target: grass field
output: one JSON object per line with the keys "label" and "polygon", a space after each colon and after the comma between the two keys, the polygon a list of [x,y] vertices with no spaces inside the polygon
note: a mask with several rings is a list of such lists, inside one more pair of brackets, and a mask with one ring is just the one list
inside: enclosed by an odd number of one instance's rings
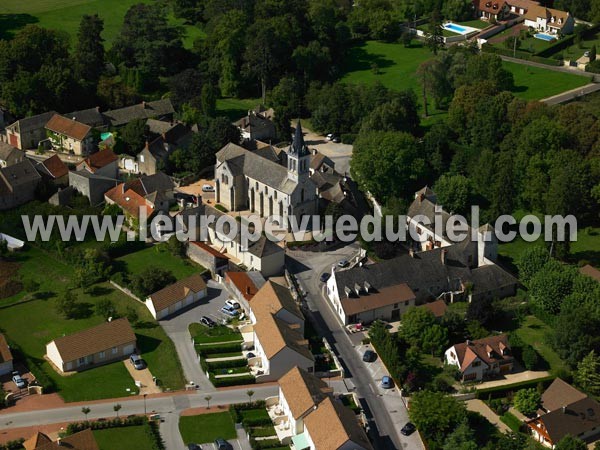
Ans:
{"label": "grass field", "polygon": [[[57,385],[60,394],[67,401],[82,401],[128,395],[127,388],[135,391],[134,382],[121,361],[66,377],[58,375],[43,358],[46,344],[53,339],[102,323],[104,318],[94,314],[94,306],[99,300],[107,298],[113,301],[118,313],[123,314],[128,306],[135,307],[141,322],[135,328],[139,347],[152,372],[162,383],[164,387],[174,389],[181,388],[185,381],[173,344],[143,305],[129,298],[107,283],[96,284],[86,292],[81,289],[70,289],[73,267],[32,246],[25,252],[18,255],[18,262],[22,264],[20,274],[23,279],[37,280],[41,284],[37,299],[23,293],[0,301],[0,328],[27,354],[38,363]],[[57,312],[55,306],[57,298],[69,289],[77,295],[81,310],[81,318],[67,320]]]}
{"label": "grass field", "polygon": [[551,371],[555,372],[564,370],[568,372],[568,368],[555,351],[550,346],[547,342],[547,337],[553,330],[546,324],[534,316],[527,316],[520,327],[516,331],[519,337],[526,343],[534,347],[541,357],[548,363]]}
{"label": "grass field", "polygon": [[508,412],[500,416],[500,420],[508,426],[513,432],[517,433],[521,430],[520,429],[523,424],[517,417],[512,414]]}
{"label": "grass field", "polygon": [[210,328],[204,325],[197,323],[192,323],[189,328],[190,333],[196,344],[202,344],[226,342],[242,342],[243,340],[240,332],[229,327],[220,325]]}
{"label": "grass field", "polygon": [[262,103],[262,99],[258,98],[252,99],[223,98],[222,98],[217,100],[216,107],[217,105],[217,115],[227,117],[231,120],[237,120],[246,115],[249,110]]}
{"label": "grass field", "polygon": [[[19,0],[1,0],[0,5],[0,38],[9,37],[30,22],[46,28],[65,31],[73,38],[76,36],[81,17],[86,14],[98,14],[104,21],[104,31],[103,36],[108,48],[121,28],[125,14],[132,5],[139,3],[151,3],[151,0]],[[171,23],[183,26],[185,35],[184,42],[185,46],[189,48],[196,37],[203,37],[203,32],[197,27],[186,25],[170,15],[169,19]]]}
{"label": "grass field", "polygon": [[100,450],[145,450],[154,448],[154,443],[150,432],[149,425],[142,425],[140,426],[132,426],[93,431],[94,436],[98,444]]}
{"label": "grass field", "polygon": [[149,247],[143,250],[132,253],[117,259],[117,264],[124,264],[119,269],[127,271],[130,275],[137,275],[149,266],[159,266],[164,269],[171,271],[178,280],[206,270],[206,269],[199,265],[194,263],[188,259],[183,259],[174,255],[169,252],[164,244]]}
{"label": "grass field", "polygon": [[230,439],[235,439],[237,435],[235,429],[233,421],[229,412],[222,412],[218,413],[210,413],[194,416],[185,416],[180,418],[179,425],[179,429],[185,444],[194,443],[198,444],[211,443],[217,438]]}

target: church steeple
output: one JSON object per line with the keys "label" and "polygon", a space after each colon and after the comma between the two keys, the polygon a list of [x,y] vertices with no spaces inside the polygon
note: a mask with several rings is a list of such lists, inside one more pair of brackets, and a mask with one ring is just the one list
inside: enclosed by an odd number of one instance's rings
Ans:
{"label": "church steeple", "polygon": [[310,161],[310,152],[304,141],[300,120],[298,120],[295,130],[293,141],[288,150],[287,160],[288,162],[288,177],[297,182],[301,179],[307,178],[308,176]]}
{"label": "church steeple", "polygon": [[301,124],[299,119],[296,126],[292,144],[290,149],[290,153],[295,153],[300,157],[304,156],[309,153],[308,147],[305,144]]}

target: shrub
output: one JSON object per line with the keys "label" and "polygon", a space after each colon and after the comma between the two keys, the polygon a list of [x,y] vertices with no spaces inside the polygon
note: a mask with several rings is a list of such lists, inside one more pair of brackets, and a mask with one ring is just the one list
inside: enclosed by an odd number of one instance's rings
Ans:
{"label": "shrub", "polygon": [[268,417],[264,417],[266,418],[242,419],[242,424],[244,428],[257,427],[271,425],[272,423],[271,419]]}
{"label": "shrub", "polygon": [[70,423],[67,427],[67,434],[70,435],[84,430],[89,428],[93,430],[125,427],[132,426],[138,426],[147,423],[147,418],[144,416],[131,416],[133,417],[121,418],[116,418],[111,420],[101,421],[87,421]]}
{"label": "shrub", "polygon": [[215,346],[206,346],[206,348],[203,347],[198,351],[200,355],[204,356],[221,353],[226,353],[241,352],[241,343],[234,343],[232,344],[226,344]]}
{"label": "shrub", "polygon": [[522,354],[522,358],[524,365],[527,370],[534,370],[538,366],[540,358],[536,350],[530,345],[528,345],[523,348]]}
{"label": "shrub", "polygon": [[356,134],[348,133],[341,135],[341,139],[342,143],[346,144],[351,145],[353,144],[356,138]]}
{"label": "shrub", "polygon": [[244,375],[239,377],[215,378],[211,377],[211,381],[215,387],[224,387],[242,385],[251,384],[255,384],[256,380],[254,376],[250,375]]}
{"label": "shrub", "polygon": [[16,440],[12,440],[0,445],[0,450],[20,450],[24,448],[22,444],[26,441],[25,440],[24,438],[20,438]]}
{"label": "shrub", "polygon": [[247,359],[237,359],[235,360],[218,361],[210,362],[206,362],[206,365],[209,371],[213,371],[217,369],[221,369],[234,368],[244,367],[248,365]]}

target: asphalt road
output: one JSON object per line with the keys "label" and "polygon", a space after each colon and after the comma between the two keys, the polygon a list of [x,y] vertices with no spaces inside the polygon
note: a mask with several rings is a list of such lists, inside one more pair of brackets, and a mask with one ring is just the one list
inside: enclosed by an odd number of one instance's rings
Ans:
{"label": "asphalt road", "polygon": [[319,280],[319,274],[331,270],[331,266],[343,259],[350,259],[358,252],[359,246],[354,243],[341,248],[321,253],[317,252],[288,251],[286,262],[288,269],[296,275],[301,287],[305,291],[308,310],[318,327],[320,333],[328,338],[340,360],[346,369],[346,385],[357,393],[368,418],[372,418],[371,437],[377,449],[398,449],[419,450],[423,448],[416,433],[407,438],[400,435],[399,431],[401,426],[408,421],[408,414],[399,397],[391,392],[383,392],[377,384],[377,379],[381,379],[382,373],[372,373],[373,367],[369,367],[361,361],[359,342],[353,342],[330,306],[329,302],[321,295],[322,284]]}

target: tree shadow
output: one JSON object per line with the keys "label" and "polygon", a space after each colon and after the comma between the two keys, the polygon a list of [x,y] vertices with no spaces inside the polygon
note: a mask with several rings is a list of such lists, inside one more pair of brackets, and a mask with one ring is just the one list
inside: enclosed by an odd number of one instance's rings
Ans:
{"label": "tree shadow", "polygon": [[511,90],[512,93],[520,93],[525,92],[530,88],[527,86],[514,86]]}
{"label": "tree shadow", "polygon": [[115,290],[104,286],[94,286],[94,287],[88,290],[88,292],[91,296],[95,297],[102,296],[106,296],[110,294]]}
{"label": "tree shadow", "polygon": [[38,292],[34,294],[33,298],[37,300],[48,300],[52,298],[56,297],[56,293],[51,291],[41,291],[43,292]]}
{"label": "tree shadow", "polygon": [[152,329],[157,327],[158,325],[157,323],[149,321],[140,321],[135,324],[135,328],[140,329]]}
{"label": "tree shadow", "polygon": [[151,352],[155,350],[163,342],[159,339],[158,339],[144,335],[136,334],[138,348],[142,354]]}
{"label": "tree shadow", "polygon": [[470,427],[475,433],[475,438],[478,445],[482,447],[486,445],[494,436],[498,436],[499,432],[497,428],[484,417],[480,414],[476,412],[471,411],[467,411],[467,416]]}
{"label": "tree shadow", "polygon": [[93,304],[86,302],[79,302],[75,304],[74,308],[73,319],[80,319],[89,318],[93,313]]}
{"label": "tree shadow", "polygon": [[39,19],[31,15],[27,14],[0,14],[0,40],[4,39],[9,40],[13,38],[16,33],[27,25],[39,22]]}
{"label": "tree shadow", "polygon": [[587,250],[583,251],[575,252],[571,254],[571,258],[577,261],[584,261],[590,264],[595,267],[600,267],[600,251]]}
{"label": "tree shadow", "polygon": [[386,58],[382,55],[370,53],[366,50],[366,44],[349,50],[347,60],[349,63],[346,68],[347,72],[366,70],[371,70],[374,66],[379,69],[383,69],[394,65],[394,61]]}

